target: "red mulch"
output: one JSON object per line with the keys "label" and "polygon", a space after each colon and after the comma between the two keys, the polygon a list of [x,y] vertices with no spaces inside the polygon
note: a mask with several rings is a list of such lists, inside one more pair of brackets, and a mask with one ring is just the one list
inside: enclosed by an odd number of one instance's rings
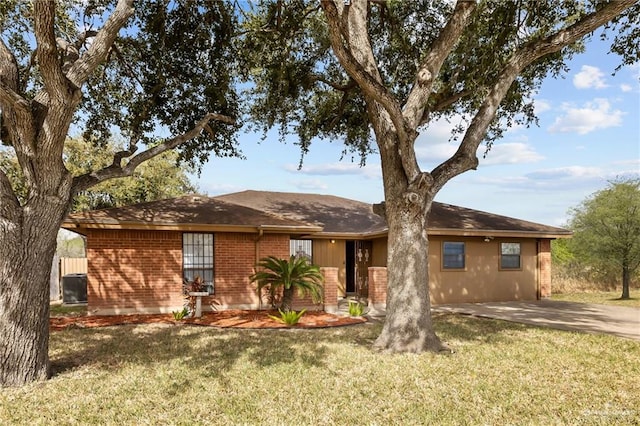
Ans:
{"label": "red mulch", "polygon": [[272,329],[279,328],[323,328],[358,324],[366,322],[366,318],[357,318],[332,314],[321,311],[309,311],[304,314],[297,325],[289,327],[268,317],[268,315],[279,315],[278,312],[268,311],[234,310],[226,310],[215,312],[205,312],[201,318],[175,321],[172,314],[142,314],[93,316],[95,315],[54,317],[50,318],[50,330],[57,331],[69,328],[77,328],[100,327],[129,324],[146,324],[151,323],[174,324],[184,324],[228,328]]}

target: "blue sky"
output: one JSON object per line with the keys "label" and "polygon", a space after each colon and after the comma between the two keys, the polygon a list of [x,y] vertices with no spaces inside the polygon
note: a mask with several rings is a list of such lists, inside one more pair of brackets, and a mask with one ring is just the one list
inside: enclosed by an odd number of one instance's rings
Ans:
{"label": "blue sky", "polygon": [[[450,181],[436,197],[438,201],[557,226],[566,224],[568,209],[580,203],[586,196],[606,186],[608,181],[619,176],[640,176],[640,66],[627,67],[612,75],[621,58],[608,53],[608,44],[597,39],[588,44],[586,52],[574,58],[564,79],[548,79],[534,98],[540,127],[510,129],[494,146],[485,160],[479,151],[480,164],[477,170],[468,172]],[[261,135],[247,133],[240,136],[241,148],[247,159],[212,158],[203,168],[202,173],[196,181],[201,192],[214,195],[248,189],[290,192],[307,192],[335,195],[367,202],[379,202],[384,200],[379,156],[373,155],[368,158],[366,167],[359,167],[357,158],[340,160],[342,149],[341,141],[315,141],[300,171],[297,166],[301,156],[292,136],[287,144],[279,143],[276,133],[261,142]],[[452,123],[438,122],[430,125],[418,138],[416,148],[422,170],[430,170],[455,151],[456,146],[448,141]]]}

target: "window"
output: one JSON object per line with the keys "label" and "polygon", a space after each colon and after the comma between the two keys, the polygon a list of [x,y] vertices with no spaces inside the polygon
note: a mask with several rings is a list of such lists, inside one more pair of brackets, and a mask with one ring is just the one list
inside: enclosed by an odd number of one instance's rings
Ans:
{"label": "window", "polygon": [[501,243],[501,252],[500,269],[521,269],[521,261],[520,257],[521,253],[521,247],[520,243]]}
{"label": "window", "polygon": [[290,239],[290,255],[298,257],[306,257],[310,263],[312,260],[312,240],[304,240]]}
{"label": "window", "polygon": [[443,269],[465,269],[465,242],[443,242]]}
{"label": "window", "polygon": [[197,233],[183,233],[183,278],[188,281],[193,281],[197,275],[202,278],[206,286],[209,293],[213,295],[214,271],[214,257],[213,234]]}

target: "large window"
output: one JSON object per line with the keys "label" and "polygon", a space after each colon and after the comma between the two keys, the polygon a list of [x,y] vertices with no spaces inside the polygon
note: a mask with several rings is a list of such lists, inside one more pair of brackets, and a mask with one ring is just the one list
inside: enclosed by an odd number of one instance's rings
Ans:
{"label": "large window", "polygon": [[312,262],[312,240],[292,239],[290,241],[290,255],[298,257],[306,257],[309,262]]}
{"label": "large window", "polygon": [[500,269],[521,269],[521,247],[520,243],[501,243],[501,252]]}
{"label": "large window", "polygon": [[443,269],[465,269],[465,242],[443,242]]}
{"label": "large window", "polygon": [[201,233],[183,233],[183,276],[186,281],[193,281],[197,275],[203,279],[210,294],[213,294],[214,274],[214,241],[213,234]]}

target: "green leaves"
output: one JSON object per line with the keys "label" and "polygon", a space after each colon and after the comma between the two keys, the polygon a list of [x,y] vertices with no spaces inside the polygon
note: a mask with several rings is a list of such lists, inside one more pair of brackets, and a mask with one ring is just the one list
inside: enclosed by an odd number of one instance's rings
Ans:
{"label": "green leaves", "polygon": [[306,309],[302,309],[301,311],[297,312],[293,310],[289,311],[283,311],[279,309],[280,316],[268,315],[270,319],[280,322],[289,326],[292,326],[297,324],[306,311]]}
{"label": "green leaves", "polygon": [[[297,289],[299,295],[310,295],[315,304],[322,300],[322,284],[324,280],[318,266],[310,264],[308,260],[304,257],[297,258],[293,255],[288,259],[281,259],[274,256],[271,256],[261,259],[257,266],[258,271],[249,277],[252,282],[256,283],[258,295],[262,295],[263,289],[267,289],[267,295],[269,302],[274,308],[280,303],[280,307],[286,311],[290,309],[290,305],[291,301],[286,299],[292,295],[293,289]],[[281,298],[279,293],[282,291],[285,297]]]}

